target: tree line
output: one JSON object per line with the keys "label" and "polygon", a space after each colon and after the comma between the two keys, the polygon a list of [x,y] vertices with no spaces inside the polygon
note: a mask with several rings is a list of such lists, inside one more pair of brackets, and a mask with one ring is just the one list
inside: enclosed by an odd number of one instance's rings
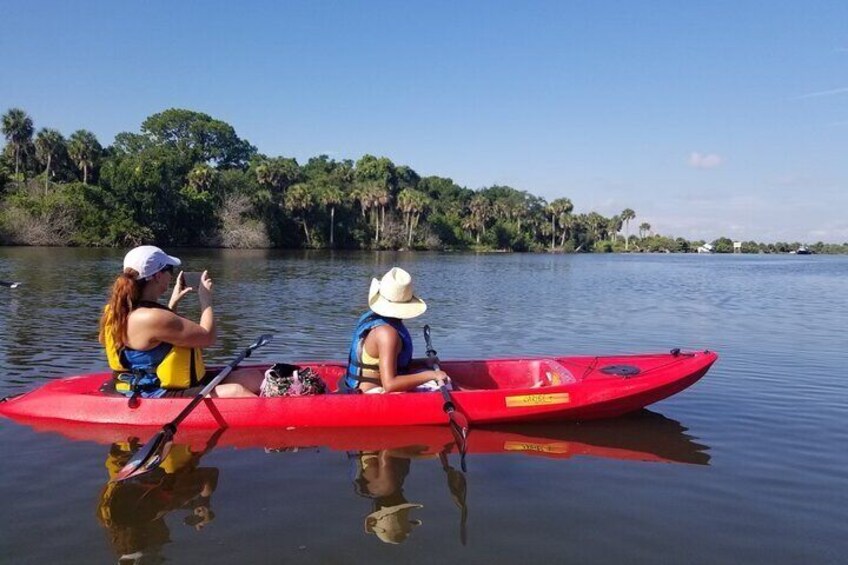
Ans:
{"label": "tree line", "polygon": [[[145,118],[138,133],[122,132],[105,148],[91,131],[78,130],[66,137],[54,128],[35,129],[33,120],[23,109],[11,108],[2,117],[2,131],[6,142],[0,157],[0,243],[17,245],[131,246],[143,243],[244,248],[459,249],[583,252],[641,251],[692,252],[705,242],[666,237],[653,232],[650,223],[631,224],[637,217],[631,208],[609,218],[596,212],[575,213],[573,202],[564,196],[549,202],[524,190],[498,185],[473,190],[456,184],[450,178],[422,175],[385,157],[366,155],[355,161],[319,155],[300,165],[295,158],[262,154],[230,125],[206,114],[184,109],[169,109]],[[763,244],[745,241],[742,252],[779,252],[797,249],[798,243]],[[810,247],[815,252],[847,252],[848,246],[819,244]],[[716,252],[728,252],[728,238],[712,241]]]}

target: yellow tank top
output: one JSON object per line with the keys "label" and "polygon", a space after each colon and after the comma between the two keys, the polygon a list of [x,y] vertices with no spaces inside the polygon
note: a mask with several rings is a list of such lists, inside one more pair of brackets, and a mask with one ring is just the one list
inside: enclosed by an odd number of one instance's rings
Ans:
{"label": "yellow tank top", "polygon": [[361,357],[362,363],[364,365],[379,365],[379,356],[375,357],[370,356],[367,352],[363,346]]}

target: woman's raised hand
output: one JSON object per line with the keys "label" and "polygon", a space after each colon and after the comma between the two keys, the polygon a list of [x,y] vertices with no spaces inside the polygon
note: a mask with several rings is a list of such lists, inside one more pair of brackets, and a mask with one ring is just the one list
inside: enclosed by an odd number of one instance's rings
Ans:
{"label": "woman's raised hand", "polygon": [[213,282],[207,271],[205,269],[201,275],[200,282],[197,289],[201,303],[210,303],[212,299],[213,286]]}
{"label": "woman's raised hand", "polygon": [[175,283],[169,303],[169,308],[173,311],[184,296],[193,290],[191,287],[187,287],[185,283],[183,271],[180,271]]}

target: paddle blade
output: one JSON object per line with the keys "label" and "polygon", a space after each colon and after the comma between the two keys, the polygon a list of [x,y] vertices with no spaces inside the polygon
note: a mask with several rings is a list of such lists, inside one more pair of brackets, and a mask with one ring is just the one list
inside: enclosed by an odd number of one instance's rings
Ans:
{"label": "paddle blade", "polygon": [[170,451],[173,441],[173,433],[170,428],[166,427],[153,436],[144,446],[135,453],[132,457],[116,475],[110,482],[120,482],[143,474],[156,469],[167,456]]}
{"label": "paddle blade", "polygon": [[273,334],[262,334],[254,343],[250,345],[248,349],[251,351],[268,344],[273,338]]}

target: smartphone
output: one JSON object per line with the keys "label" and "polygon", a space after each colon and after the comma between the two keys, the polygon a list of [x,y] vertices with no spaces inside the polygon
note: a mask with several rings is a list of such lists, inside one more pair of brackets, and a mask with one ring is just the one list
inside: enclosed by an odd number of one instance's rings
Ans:
{"label": "smartphone", "polygon": [[196,290],[200,285],[201,278],[202,272],[195,272],[183,271],[183,280],[186,287],[190,287]]}

